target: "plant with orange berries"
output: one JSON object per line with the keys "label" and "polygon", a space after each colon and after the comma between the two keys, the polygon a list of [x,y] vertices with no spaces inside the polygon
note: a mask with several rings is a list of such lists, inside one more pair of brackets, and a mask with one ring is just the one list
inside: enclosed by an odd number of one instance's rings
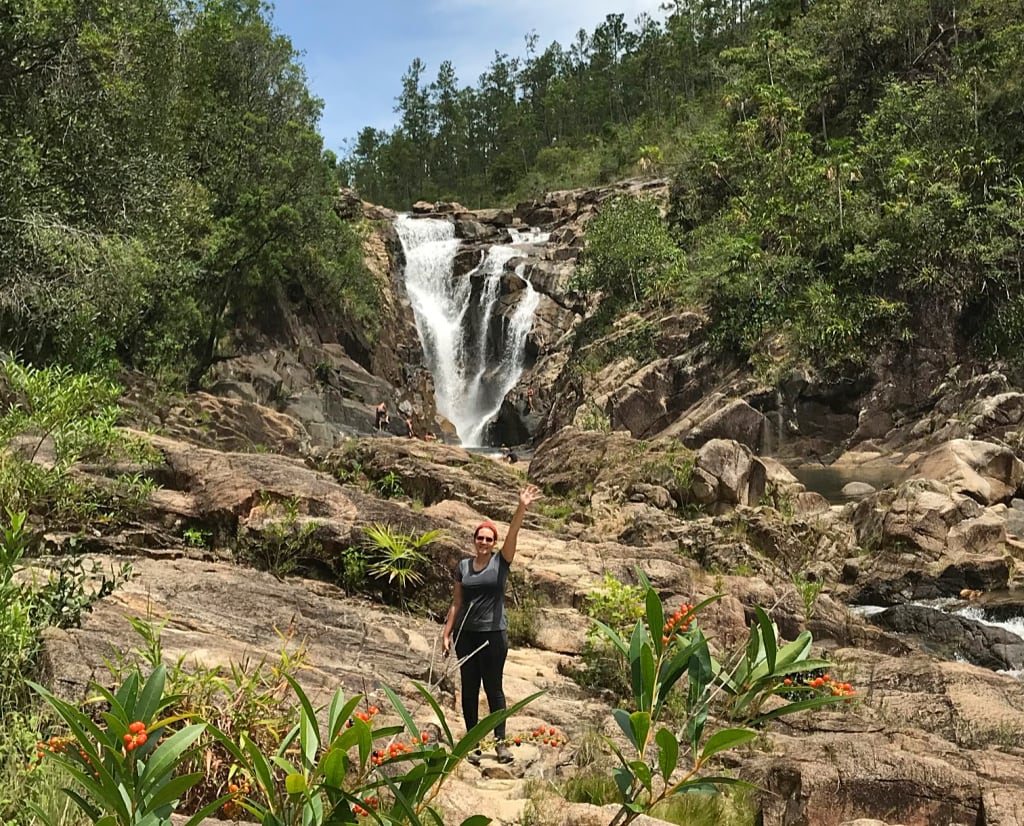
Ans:
{"label": "plant with orange berries", "polygon": [[[722,597],[716,595],[696,605],[686,603],[666,618],[660,598],[642,572],[638,573],[644,592],[644,616],[637,621],[627,639],[615,629],[595,619],[596,626],[628,662],[634,711],[618,708],[612,714],[633,751],[629,754],[609,738],[606,742],[620,764],[612,772],[622,805],[611,826],[627,823],[672,795],[706,791],[741,781],[705,773],[710,761],[718,754],[752,741],[758,733],[750,727],[710,729],[708,722],[712,715],[756,727],[783,715],[843,700],[844,684],[829,683],[829,693],[819,693],[825,682],[807,688],[814,695],[784,703],[784,681],[827,665],[824,661],[809,659],[811,636],[806,631],[795,641],[779,649],[777,629],[762,609],[758,608],[747,645],[734,656],[726,657],[727,667],[716,661],[697,620],[702,608]],[[682,683],[686,718],[676,730],[663,722],[669,697]],[[775,698],[775,708],[761,710],[768,698]]]}
{"label": "plant with orange berries", "polygon": [[[159,826],[170,822],[170,816],[182,794],[202,777],[202,773],[178,774],[179,767],[193,755],[197,742],[207,727],[201,723],[188,725],[172,733],[170,727],[180,722],[180,717],[159,717],[176,699],[164,696],[167,669],[159,664],[145,681],[137,670],[129,674],[116,693],[94,683],[98,699],[111,709],[100,713],[100,723],[83,710],[56,697],[40,685],[29,684],[59,716],[67,728],[67,735],[52,737],[38,744],[37,760],[55,760],[74,781],[74,788],[66,787],[64,791],[91,822],[105,826]],[[186,826],[194,826],[228,800],[223,797],[205,807],[186,822]],[[29,803],[35,815],[45,824],[51,825],[45,813]]]}
{"label": "plant with orange berries", "polygon": [[[441,708],[425,686],[415,685],[439,720],[440,738],[420,730],[399,697],[385,685],[384,690],[402,724],[377,726],[378,707],[365,705],[361,694],[346,699],[341,689],[335,694],[327,712],[325,729],[302,687],[291,677],[286,675],[300,708],[299,721],[270,756],[243,735],[240,745],[211,726],[211,734],[232,756],[245,776],[252,779],[252,791],[231,801],[265,826],[330,826],[370,819],[381,824],[422,824],[428,820],[438,826],[444,823],[432,804],[443,785],[464,758],[476,749],[497,725],[533,701],[539,693],[484,718],[461,739],[455,740]],[[484,826],[490,819],[478,814],[466,820],[461,826]]]}

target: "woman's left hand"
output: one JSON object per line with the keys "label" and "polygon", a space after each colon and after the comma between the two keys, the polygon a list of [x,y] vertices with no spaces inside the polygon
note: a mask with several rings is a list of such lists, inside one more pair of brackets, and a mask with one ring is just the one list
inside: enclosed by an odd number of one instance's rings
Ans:
{"label": "woman's left hand", "polygon": [[542,492],[537,486],[530,484],[521,490],[519,494],[519,500],[520,504],[524,509],[529,507],[529,505],[543,496]]}

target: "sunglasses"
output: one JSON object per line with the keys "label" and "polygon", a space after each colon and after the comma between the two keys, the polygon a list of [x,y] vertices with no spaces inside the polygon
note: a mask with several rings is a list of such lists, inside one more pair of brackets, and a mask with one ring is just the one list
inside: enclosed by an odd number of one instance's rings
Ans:
{"label": "sunglasses", "polygon": [[483,536],[475,536],[475,541],[480,542],[487,544],[492,544],[495,542],[495,538],[491,537]]}

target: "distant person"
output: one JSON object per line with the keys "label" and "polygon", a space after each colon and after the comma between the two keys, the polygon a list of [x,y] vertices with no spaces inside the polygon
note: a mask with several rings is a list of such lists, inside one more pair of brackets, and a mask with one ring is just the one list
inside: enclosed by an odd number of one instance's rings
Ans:
{"label": "distant person", "polygon": [[527,402],[527,412],[531,413],[534,412],[534,391],[532,387],[528,387],[526,396]]}
{"label": "distant person", "polygon": [[514,464],[518,461],[518,457],[512,448],[506,446],[505,451],[505,461],[510,464]]}
{"label": "distant person", "polygon": [[[448,655],[453,646],[460,661],[462,694],[461,705],[466,731],[470,731],[479,721],[478,705],[480,688],[482,682],[491,714],[506,707],[503,685],[503,671],[508,650],[508,623],[505,608],[505,592],[510,567],[516,554],[518,534],[529,506],[541,497],[541,491],[535,485],[528,485],[519,492],[518,506],[512,518],[504,545],[497,551],[498,532],[495,524],[485,521],[478,525],[473,533],[474,555],[463,559],[453,572],[453,601],[447,616],[442,637],[443,654]],[[503,721],[494,729],[498,762],[511,762],[513,758],[506,741],[506,725]],[[466,755],[469,763],[480,763],[480,751]]]}
{"label": "distant person", "polygon": [[424,440],[427,442],[436,442],[437,438],[433,431],[428,431],[425,435]]}
{"label": "distant person", "polygon": [[412,419],[410,414],[405,414],[404,419],[407,429],[407,436],[410,438],[415,438],[415,433]]}
{"label": "distant person", "polygon": [[381,402],[376,406],[375,413],[375,427],[378,432],[384,432],[390,423],[390,419],[387,407],[386,402]]}

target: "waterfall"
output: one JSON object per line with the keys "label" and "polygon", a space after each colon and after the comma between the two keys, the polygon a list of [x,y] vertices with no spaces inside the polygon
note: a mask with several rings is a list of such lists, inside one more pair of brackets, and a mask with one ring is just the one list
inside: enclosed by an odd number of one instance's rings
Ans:
{"label": "waterfall", "polygon": [[506,325],[495,331],[505,265],[513,258],[524,253],[524,248],[546,242],[546,233],[510,231],[512,243],[491,246],[475,269],[461,278],[453,277],[453,265],[459,242],[454,236],[454,224],[445,220],[412,218],[403,214],[396,219],[396,228],[406,256],[405,280],[428,367],[434,379],[437,411],[452,422],[465,446],[481,446],[488,423],[496,416],[507,393],[516,385],[523,371],[526,341],[540,297],[525,276],[523,264],[516,267],[516,275],[524,281],[524,290]]}

